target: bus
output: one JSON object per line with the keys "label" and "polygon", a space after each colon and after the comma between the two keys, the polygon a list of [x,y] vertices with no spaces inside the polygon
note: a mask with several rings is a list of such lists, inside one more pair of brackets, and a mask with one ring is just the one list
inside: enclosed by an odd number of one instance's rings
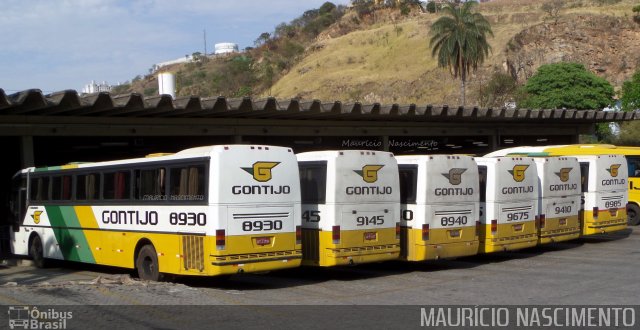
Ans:
{"label": "bus", "polygon": [[[576,157],[580,163],[581,173],[581,188],[583,196],[580,215],[581,223],[581,235],[589,235],[624,230],[629,222],[633,223],[626,211],[637,209],[637,204],[628,203],[634,186],[630,182],[627,189],[630,171],[629,167],[633,167],[634,175],[640,174],[635,172],[636,163],[634,159],[628,159],[620,153],[633,151],[633,147],[617,147],[609,145],[568,145],[560,146],[516,147],[499,150],[488,155],[535,153],[541,156],[559,155],[563,154]],[[639,197],[638,193],[634,192],[634,197]]]}
{"label": "bus", "polygon": [[538,157],[534,158],[537,168],[539,188],[538,209],[538,244],[544,244],[565,241],[579,238],[581,231],[579,216],[582,195],[581,188],[581,181],[580,166],[576,157]]}
{"label": "bus", "polygon": [[479,214],[479,188],[478,167],[472,156],[460,155],[420,155],[418,156],[397,156],[400,179],[401,211],[401,259],[409,261],[435,260],[442,258],[452,258],[478,254],[480,225]]}
{"label": "bus", "polygon": [[397,259],[400,253],[399,237],[400,233],[400,194],[397,162],[391,153],[378,151],[356,150],[338,150],[297,153],[300,177],[302,205],[302,235],[303,265],[318,266],[324,267],[329,266],[357,264]]}
{"label": "bus", "polygon": [[480,216],[481,228],[479,237],[481,253],[515,250],[537,246],[538,238],[536,224],[536,215],[538,208],[538,193],[537,172],[534,160],[530,157],[478,157],[474,159],[478,163],[480,198]]}
{"label": "bus", "polygon": [[626,159],[628,174],[628,202],[627,207],[628,225],[640,225],[640,147],[618,146],[607,144],[575,144],[573,145],[555,145],[539,147],[519,147],[518,149],[523,148],[547,153],[549,155],[565,155],[569,156],[576,155],[605,155],[609,154],[624,155]]}
{"label": "bus", "polygon": [[44,266],[48,258],[135,269],[142,280],[161,280],[165,274],[182,275],[217,275],[247,272],[260,272],[300,266],[302,258],[300,224],[300,192],[296,158],[290,148],[250,145],[196,147],[171,154],[161,154],[143,158],[91,163],[76,163],[60,166],[24,169],[14,176],[10,207],[12,214],[11,248],[14,255],[29,255],[39,267]]}

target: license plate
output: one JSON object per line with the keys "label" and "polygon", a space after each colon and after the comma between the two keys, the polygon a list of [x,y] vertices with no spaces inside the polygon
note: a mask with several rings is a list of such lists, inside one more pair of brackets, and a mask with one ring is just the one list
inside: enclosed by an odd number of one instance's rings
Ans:
{"label": "license plate", "polygon": [[513,225],[513,229],[516,231],[521,231],[523,227],[523,225],[521,224],[515,224],[517,225]]}
{"label": "license plate", "polygon": [[612,209],[609,209],[609,212],[611,216],[616,216],[617,214],[618,209],[614,208],[610,208]]}
{"label": "license plate", "polygon": [[376,240],[377,234],[376,232],[365,232],[364,235],[364,239],[367,240]]}
{"label": "license plate", "polygon": [[566,225],[567,221],[567,219],[560,219],[559,222],[560,225]]}
{"label": "license plate", "polygon": [[271,243],[271,238],[269,237],[257,237],[256,240],[256,244],[262,246],[266,245],[270,245]]}
{"label": "license plate", "polygon": [[450,237],[455,238],[460,237],[460,230],[450,230],[449,233]]}

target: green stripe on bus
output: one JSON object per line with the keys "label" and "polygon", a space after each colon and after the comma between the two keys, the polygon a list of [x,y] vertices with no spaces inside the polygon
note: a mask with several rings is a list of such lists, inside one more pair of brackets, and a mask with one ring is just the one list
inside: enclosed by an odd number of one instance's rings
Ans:
{"label": "green stripe on bus", "polygon": [[80,228],[80,224],[77,217],[73,206],[45,206],[46,211],[60,249],[65,260],[84,262],[91,263],[95,263],[94,257],[83,231],[80,229],[69,229],[69,227],[76,228]]}

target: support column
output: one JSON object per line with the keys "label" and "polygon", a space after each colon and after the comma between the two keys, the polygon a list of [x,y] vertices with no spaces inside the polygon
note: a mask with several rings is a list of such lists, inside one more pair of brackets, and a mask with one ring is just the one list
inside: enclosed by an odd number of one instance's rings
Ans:
{"label": "support column", "polygon": [[21,168],[23,168],[35,166],[34,155],[33,136],[21,136]]}
{"label": "support column", "polygon": [[240,144],[244,143],[242,141],[242,135],[234,135],[234,144]]}
{"label": "support column", "polygon": [[389,136],[385,135],[386,136],[382,136],[383,148],[383,150],[388,152],[390,149]]}

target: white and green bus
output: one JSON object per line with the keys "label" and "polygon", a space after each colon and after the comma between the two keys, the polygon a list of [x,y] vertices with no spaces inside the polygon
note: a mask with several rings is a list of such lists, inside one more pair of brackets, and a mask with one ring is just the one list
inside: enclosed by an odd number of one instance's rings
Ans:
{"label": "white and green bus", "polygon": [[43,266],[48,258],[136,269],[141,279],[158,281],[164,274],[187,275],[214,275],[266,271],[299,266],[301,262],[300,195],[297,162],[292,149],[272,146],[229,145],[192,148],[173,154],[164,154],[146,158],[24,169],[14,176],[10,207],[12,212],[11,248],[14,255],[30,255],[38,266]]}

